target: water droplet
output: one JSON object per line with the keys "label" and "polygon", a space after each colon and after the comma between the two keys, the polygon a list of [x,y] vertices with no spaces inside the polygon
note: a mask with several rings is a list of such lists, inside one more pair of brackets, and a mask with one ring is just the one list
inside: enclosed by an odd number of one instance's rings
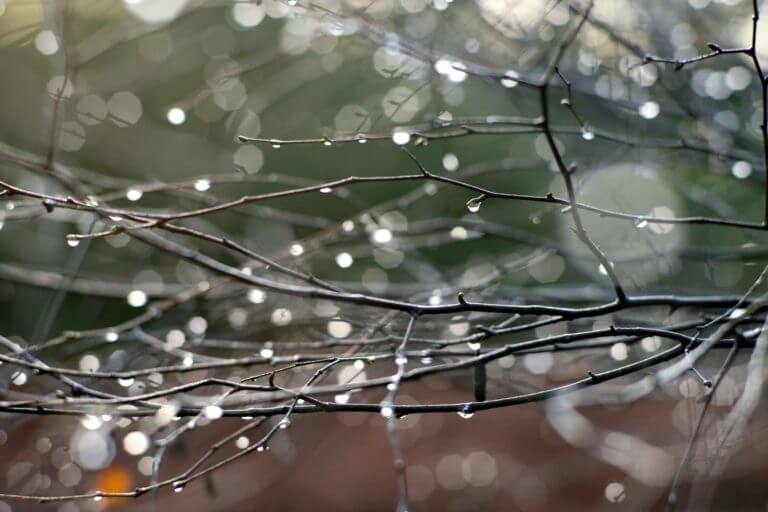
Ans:
{"label": "water droplet", "polygon": [[69,238],[67,240],[67,245],[71,247],[76,247],[80,244],[80,240],[79,239]]}
{"label": "water droplet", "polygon": [[482,200],[475,198],[468,200],[466,204],[466,205],[469,212],[473,213],[477,213],[479,210],[481,206],[482,202]]}
{"label": "water droplet", "polygon": [[126,198],[130,201],[138,201],[143,195],[143,191],[139,189],[131,188],[133,189],[128,189],[126,193]]}
{"label": "water droplet", "polygon": [[110,331],[105,334],[105,340],[108,342],[112,343],[118,341],[119,337],[118,333],[114,331]]}
{"label": "water droplet", "polygon": [[639,219],[636,223],[636,227],[641,229],[646,227],[647,225],[648,227],[648,221],[644,219]]}
{"label": "water droplet", "polygon": [[145,305],[148,299],[146,293],[140,290],[132,290],[127,296],[127,300],[128,304],[134,307],[140,307]]}
{"label": "water droplet", "polygon": [[344,393],[340,394],[336,394],[334,397],[334,401],[338,404],[345,404],[349,402],[350,398],[350,394],[348,393]]}
{"label": "water droplet", "polygon": [[397,145],[407,145],[410,140],[411,136],[408,132],[401,130],[394,130],[392,137],[393,142]]}
{"label": "water droplet", "polygon": [[363,144],[364,144],[368,141],[367,140],[364,135],[360,134],[357,137],[358,143]]}
{"label": "water droplet", "polygon": [[324,138],[323,141],[323,145],[326,146],[330,146],[332,145],[332,141],[330,139],[326,138]]}
{"label": "water droplet", "polygon": [[749,162],[745,161],[738,161],[733,164],[731,171],[734,177],[741,179],[745,179],[749,177],[752,173],[752,166]]}
{"label": "water droplet", "polygon": [[304,253],[304,249],[302,245],[297,243],[293,244],[292,244],[289,250],[289,253],[294,256],[300,256]]}
{"label": "water droplet", "polygon": [[14,385],[19,386],[25,385],[28,379],[26,372],[18,371],[13,374],[11,378]]}
{"label": "water droplet", "polygon": [[175,107],[168,110],[167,114],[167,118],[168,122],[174,125],[180,125],[184,123],[186,119],[186,115],[185,111],[177,107]]}
{"label": "water droplet", "polygon": [[481,343],[477,342],[469,342],[468,341],[467,346],[470,350],[476,351],[480,350],[481,346]]}
{"label": "water droplet", "polygon": [[590,141],[594,139],[595,137],[595,133],[588,126],[584,125],[582,128],[582,138],[585,140]]}
{"label": "water droplet", "polygon": [[263,445],[259,445],[256,449],[256,451],[261,452],[265,451],[266,447]]}
{"label": "water droplet", "polygon": [[133,378],[118,378],[117,381],[120,386],[125,387],[129,387],[133,384],[135,379]]}
{"label": "water droplet", "polygon": [[273,149],[278,149],[282,146],[279,143],[273,142],[271,145]]}
{"label": "water droplet", "polygon": [[98,502],[102,501],[103,497],[101,493],[100,493],[93,496],[93,501]]}
{"label": "water droplet", "polygon": [[510,70],[505,73],[503,78],[500,81],[502,86],[506,88],[513,88],[518,85],[518,81],[516,79],[520,77],[516,71]]}
{"label": "water droplet", "polygon": [[371,236],[371,240],[376,243],[381,244],[386,244],[392,240],[392,232],[388,229],[382,228],[374,230]]}
{"label": "water droplet", "polygon": [[263,303],[266,299],[266,294],[262,289],[254,288],[248,291],[248,301],[254,304],[259,304]]}
{"label": "water droplet", "polygon": [[320,192],[325,194],[330,193],[332,192],[332,188],[328,187],[324,187],[320,189]]}
{"label": "water droplet", "polygon": [[211,419],[217,419],[222,417],[223,413],[222,408],[216,405],[208,405],[203,410],[203,414],[206,418]]}
{"label": "water droplet", "polygon": [[602,275],[607,276],[608,274],[606,267],[602,264],[600,264],[598,268],[599,273]]}
{"label": "water droplet", "polygon": [[298,0],[288,0],[287,3],[290,6],[296,6],[298,2],[296,1]]}
{"label": "water droplet", "polygon": [[397,366],[405,366],[408,362],[408,358],[404,356],[401,355],[397,357],[396,356],[395,363]]}
{"label": "water droplet", "polygon": [[471,418],[474,414],[469,406],[465,406],[456,413],[462,418],[467,419]]}
{"label": "water droplet", "polygon": [[342,268],[349,268],[353,263],[353,257],[348,253],[344,252],[337,255],[335,259],[337,265]]}
{"label": "water droplet", "polygon": [[184,490],[185,484],[182,482],[174,482],[173,485],[173,489],[175,493],[180,493]]}
{"label": "water droplet", "polygon": [[210,189],[211,184],[210,180],[206,179],[200,179],[195,182],[194,185],[195,190],[202,192],[206,191]]}
{"label": "water droplet", "polygon": [[279,427],[281,429],[286,429],[290,426],[291,422],[288,418],[281,420]]}
{"label": "water droplet", "polygon": [[660,108],[659,104],[653,101],[648,101],[639,106],[638,112],[641,116],[646,119],[653,119],[657,117],[660,112]]}
{"label": "water droplet", "polygon": [[380,412],[381,416],[385,417],[383,418],[391,418],[394,412],[392,407],[386,405],[381,407]]}
{"label": "water droplet", "polygon": [[274,354],[274,350],[270,348],[266,347],[260,350],[260,356],[266,359],[268,359],[272,358]]}

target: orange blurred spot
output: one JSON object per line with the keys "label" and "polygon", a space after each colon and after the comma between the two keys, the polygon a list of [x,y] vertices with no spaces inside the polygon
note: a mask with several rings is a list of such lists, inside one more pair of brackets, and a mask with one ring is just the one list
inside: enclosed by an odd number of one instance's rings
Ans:
{"label": "orange blurred spot", "polygon": [[[124,492],[133,490],[133,478],[130,472],[125,468],[121,466],[111,466],[101,472],[96,479],[96,483],[95,487],[106,493],[109,492]],[[107,498],[102,501],[103,508],[108,508],[124,500],[117,498]]]}

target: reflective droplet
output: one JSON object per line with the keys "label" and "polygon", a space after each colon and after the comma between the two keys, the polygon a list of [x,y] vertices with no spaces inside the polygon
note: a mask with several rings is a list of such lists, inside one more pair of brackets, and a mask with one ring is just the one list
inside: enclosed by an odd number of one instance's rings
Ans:
{"label": "reflective droplet", "polygon": [[410,140],[411,136],[408,132],[401,130],[394,130],[392,137],[393,142],[397,145],[407,145]]}
{"label": "reflective droplet", "polygon": [[203,414],[206,418],[211,419],[218,419],[222,417],[223,413],[222,408],[216,405],[208,405],[203,410]]}
{"label": "reflective droplet", "polygon": [[76,247],[80,244],[80,240],[78,239],[68,238],[67,241],[67,245],[71,247]]}
{"label": "reflective droplet", "polygon": [[128,189],[126,192],[126,198],[130,201],[138,201],[143,195],[143,191],[139,189]]}
{"label": "reflective droplet", "polygon": [[476,351],[480,350],[481,346],[481,343],[477,342],[469,342],[468,341],[467,346],[470,350]]}
{"label": "reflective droplet", "polygon": [[380,410],[380,414],[385,418],[391,418],[394,412],[392,407],[388,406],[382,406]]}
{"label": "reflective droplet", "polygon": [[349,268],[353,263],[353,257],[348,253],[344,252],[338,254],[335,259],[337,265],[342,268]]}
{"label": "reflective droplet", "polygon": [[481,207],[482,201],[475,198],[470,200],[466,203],[466,204],[468,211],[472,213],[477,213]]}
{"label": "reflective droplet", "polygon": [[594,139],[595,137],[595,133],[586,125],[582,127],[582,138],[585,140],[590,141]]}
{"label": "reflective droplet", "polygon": [[641,229],[646,227],[647,225],[648,227],[648,221],[644,219],[641,219],[636,222],[636,227]]}
{"label": "reflective droplet", "polygon": [[175,107],[170,109],[169,109],[166,116],[169,123],[173,125],[180,125],[184,123],[186,119],[186,115],[185,111],[180,108]]}
{"label": "reflective droplet", "polygon": [[115,342],[119,339],[119,336],[117,332],[113,331],[110,331],[105,334],[105,340],[110,343]]}
{"label": "reflective droplet", "polygon": [[200,179],[195,182],[194,185],[195,190],[202,192],[206,191],[210,189],[211,184],[210,180],[206,179]]}
{"label": "reflective droplet", "polygon": [[332,188],[328,187],[324,187],[320,189],[320,192],[325,194],[330,193],[332,192]]}
{"label": "reflective droplet", "polygon": [[341,394],[336,394],[334,397],[334,401],[338,404],[345,404],[349,402],[350,398],[350,394],[348,393],[345,393]]}
{"label": "reflective droplet", "polygon": [[181,493],[184,489],[185,484],[182,482],[174,482],[173,485],[173,489],[175,493]]}
{"label": "reflective droplet", "polygon": [[468,419],[472,417],[474,414],[468,406],[466,406],[457,412],[457,413],[460,417],[464,419]]}
{"label": "reflective droplet", "polygon": [[117,381],[120,386],[125,387],[129,387],[134,383],[135,379],[133,378],[118,378]]}

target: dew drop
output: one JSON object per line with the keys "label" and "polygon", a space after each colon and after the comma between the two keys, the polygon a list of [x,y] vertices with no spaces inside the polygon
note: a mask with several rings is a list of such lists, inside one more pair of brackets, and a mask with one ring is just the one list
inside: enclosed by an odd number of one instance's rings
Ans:
{"label": "dew drop", "polygon": [[143,195],[143,191],[139,189],[131,188],[133,189],[128,189],[126,193],[126,198],[130,201],[138,201]]}
{"label": "dew drop", "polygon": [[332,192],[332,188],[328,187],[324,187],[320,189],[320,192],[326,194]]}
{"label": "dew drop", "polygon": [[80,244],[80,240],[78,239],[68,238],[67,241],[67,245],[71,247],[76,247]]}
{"label": "dew drop", "polygon": [[470,199],[466,204],[468,211],[472,213],[477,213],[480,209],[482,202],[482,201],[475,199]]}
{"label": "dew drop", "polygon": [[135,379],[133,378],[118,378],[117,381],[120,386],[125,387],[129,387],[134,383]]}
{"label": "dew drop", "polygon": [[595,133],[586,125],[582,127],[582,138],[585,140],[590,141],[594,139],[595,137]]}
{"label": "dew drop", "polygon": [[184,490],[185,484],[182,482],[174,482],[173,485],[173,489],[175,493],[180,493]]}
{"label": "dew drop", "polygon": [[456,413],[463,419],[467,419],[471,418],[474,414],[470,408],[468,407],[470,406],[464,406],[464,407]]}
{"label": "dew drop", "polygon": [[648,221],[644,219],[640,219],[640,220],[636,222],[636,227],[641,229],[646,227],[647,225],[648,227]]}
{"label": "dew drop", "polygon": [[208,405],[203,410],[203,414],[206,418],[211,419],[217,419],[222,417],[223,413],[222,408],[216,405]]}
{"label": "dew drop", "polygon": [[394,412],[392,407],[388,406],[382,406],[380,410],[380,414],[385,418],[391,418]]}
{"label": "dew drop", "polygon": [[206,179],[200,179],[195,182],[194,185],[195,190],[202,192],[206,191],[210,189],[211,184],[210,180]]}
{"label": "dew drop", "polygon": [[282,146],[278,143],[272,143],[272,145],[271,145],[273,149],[278,149]]}
{"label": "dew drop", "polygon": [[343,393],[341,394],[336,394],[334,397],[334,401],[338,404],[343,404],[341,405],[348,403],[350,399],[350,394],[348,393]]}

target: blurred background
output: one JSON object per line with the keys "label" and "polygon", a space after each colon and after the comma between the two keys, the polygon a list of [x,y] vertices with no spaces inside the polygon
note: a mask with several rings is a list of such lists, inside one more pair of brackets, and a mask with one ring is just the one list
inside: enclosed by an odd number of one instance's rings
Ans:
{"label": "blurred background", "polygon": [[[433,173],[509,193],[565,196],[563,181],[543,134],[530,123],[540,115],[539,92],[533,87],[587,7],[577,0],[232,0],[0,0],[0,180],[34,192],[68,196],[73,182],[96,204],[154,213],[185,212],[252,195],[322,184],[351,176],[389,176],[420,173],[402,145]],[[38,199],[0,196],[0,334],[50,365],[88,372],[114,372],[260,357],[259,363],[113,379],[77,379],[85,385],[122,396],[138,395],[212,377],[239,380],[284,364],[294,355],[333,353],[360,360],[335,366],[326,379],[343,386],[393,374],[393,362],[365,357],[395,350],[407,320],[380,309],[277,293],[228,279],[122,233],[80,241],[70,236],[108,230],[111,221],[86,211],[44,207]],[[589,18],[565,53],[550,89],[551,122],[562,155],[579,165],[573,176],[579,200],[601,208],[652,217],[703,216],[762,222],[765,169],[760,126],[763,113],[760,82],[747,55],[724,56],[685,66],[643,64],[646,54],[681,60],[709,52],[708,42],[730,49],[751,44],[753,4],[747,0],[597,0]],[[547,203],[492,200],[466,206],[476,193],[432,180],[356,184],[259,201],[185,220],[179,224],[242,244],[257,253],[346,290],[433,305],[453,303],[459,290],[472,300],[581,306],[614,299],[605,270],[573,233],[567,209]],[[707,400],[702,380],[689,373],[636,402],[614,403],[602,399],[658,369],[650,368],[555,401],[479,412],[466,419],[454,413],[411,415],[396,421],[413,510],[663,510],[675,472]],[[269,440],[269,451],[248,454],[175,492],[168,486],[131,500],[0,501],[0,511],[43,510],[394,510],[398,502],[397,478],[381,414],[348,412],[300,414]],[[172,419],[180,407],[215,403],[223,390],[204,388],[162,397],[166,415],[123,416],[104,404],[70,415],[0,413],[0,492],[48,497],[133,489],[183,472],[217,442],[250,421],[212,413],[161,451],[156,443],[184,421]],[[584,228],[611,260],[628,294],[742,295],[763,269],[767,246],[764,232],[716,225],[662,224],[584,215]],[[742,350],[715,390],[690,466],[681,477],[681,510],[766,510],[766,414],[761,406],[744,432],[729,437],[722,422],[744,389],[749,351]],[[486,366],[489,399],[557,386],[658,353],[669,341],[647,336],[578,351],[547,351],[505,357]],[[487,346],[619,324],[674,326],[722,311],[658,306],[545,325],[494,338]],[[473,371],[467,368],[402,383],[396,403],[459,403],[473,400]],[[58,379],[12,364],[2,364],[0,384],[5,402],[72,394]],[[417,325],[416,336],[459,341],[491,323],[525,324],[507,314],[440,315]],[[223,245],[157,230],[162,235],[238,269],[282,283],[298,281]],[[277,420],[221,444],[221,458],[246,448]],[[380,403],[387,391],[380,388],[337,395],[336,402]],[[728,351],[716,348],[697,365],[712,380]],[[235,394],[233,406],[276,403],[256,392]],[[287,372],[281,386],[300,388],[313,370]],[[759,22],[758,61],[768,66],[768,33]],[[479,349],[461,342],[463,352],[439,357],[456,362]],[[408,367],[431,366],[433,357],[411,358]],[[261,143],[241,144],[239,136],[266,139]],[[391,337],[373,348],[363,342]]]}

